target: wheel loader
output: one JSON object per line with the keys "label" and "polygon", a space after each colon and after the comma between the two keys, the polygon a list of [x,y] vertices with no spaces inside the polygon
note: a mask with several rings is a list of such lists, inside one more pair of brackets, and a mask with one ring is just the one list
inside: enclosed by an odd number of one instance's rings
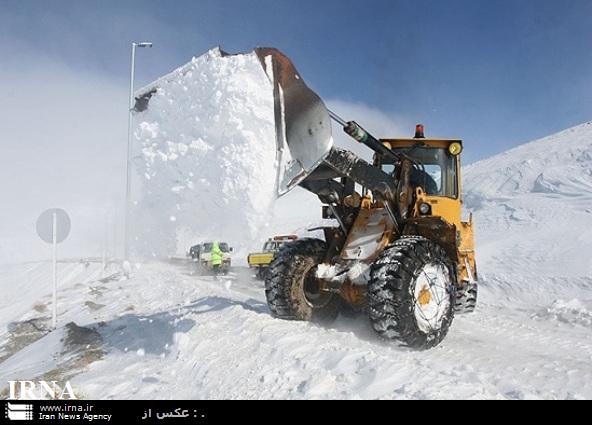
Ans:
{"label": "wheel loader", "polygon": [[[280,319],[310,321],[326,321],[335,319],[343,307],[367,313],[372,327],[380,337],[414,349],[426,349],[438,345],[447,334],[455,313],[473,312],[477,298],[477,283],[472,216],[466,221],[461,220],[461,163],[462,141],[458,139],[425,138],[423,125],[417,125],[414,137],[377,139],[354,121],[346,121],[327,109],[320,97],[307,86],[289,58],[273,47],[254,50],[273,87],[278,169],[277,186],[279,197],[298,186],[315,194],[323,205],[323,217],[336,224],[323,227],[324,239],[303,238],[286,244],[274,258],[265,279],[265,293],[272,315]],[[349,136],[375,152],[372,164],[333,144],[331,119],[337,122]]]}

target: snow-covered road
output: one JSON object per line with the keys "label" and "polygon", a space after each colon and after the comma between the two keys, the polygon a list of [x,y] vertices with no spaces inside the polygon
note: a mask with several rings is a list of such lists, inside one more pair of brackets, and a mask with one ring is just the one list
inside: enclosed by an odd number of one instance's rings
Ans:
{"label": "snow-covered road", "polygon": [[[279,321],[270,317],[265,301],[262,284],[252,278],[246,269],[239,269],[228,278],[196,277],[185,263],[145,263],[126,281],[117,275],[99,282],[90,272],[88,282],[73,281],[62,290],[60,330],[51,333],[0,363],[0,379],[34,377],[30,375],[70,369],[65,375],[83,397],[90,398],[592,398],[592,370],[591,309],[578,302],[546,304],[546,295],[532,291],[510,301],[497,296],[501,277],[484,281],[481,304],[476,313],[457,317],[448,336],[441,345],[430,351],[416,352],[392,346],[377,339],[364,317],[340,317],[330,328],[304,323]],[[99,332],[102,354],[77,365],[73,372],[68,364],[73,354],[56,341],[65,331],[64,324],[71,321]],[[592,282],[587,282],[585,293],[592,300]],[[38,305],[48,301],[44,296]]]}
{"label": "snow-covered road", "polygon": [[272,319],[266,305],[262,283],[254,280],[248,270],[238,268],[227,278],[198,277],[187,262],[147,262],[134,267],[128,280],[114,263],[104,272],[98,262],[79,260],[60,264],[59,329],[47,332],[50,316],[50,263],[0,265],[0,397],[5,396],[8,379],[70,379],[80,398],[172,398],[446,398],[592,398],[592,136],[592,123],[587,123],[464,168],[465,206],[474,214],[480,291],[476,313],[457,317],[442,345],[425,352],[408,351],[378,340],[365,317],[340,317],[331,327]]}

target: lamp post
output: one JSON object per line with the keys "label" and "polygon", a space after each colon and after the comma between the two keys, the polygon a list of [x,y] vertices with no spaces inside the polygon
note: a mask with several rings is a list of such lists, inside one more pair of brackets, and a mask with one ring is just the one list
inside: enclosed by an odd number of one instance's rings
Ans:
{"label": "lamp post", "polygon": [[126,188],[125,211],[124,234],[124,261],[129,261],[129,231],[131,208],[131,200],[132,156],[132,132],[134,99],[134,88],[135,60],[136,48],[152,47],[152,42],[132,42],[131,47],[130,87],[129,97],[128,124],[127,158],[126,167]]}

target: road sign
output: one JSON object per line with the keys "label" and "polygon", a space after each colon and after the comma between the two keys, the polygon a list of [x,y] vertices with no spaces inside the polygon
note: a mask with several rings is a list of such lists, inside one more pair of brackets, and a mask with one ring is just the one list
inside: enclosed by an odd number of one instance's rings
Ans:
{"label": "road sign", "polygon": [[38,236],[44,241],[48,243],[54,243],[53,237],[54,227],[54,215],[55,213],[56,225],[56,243],[62,243],[68,236],[71,229],[71,222],[69,216],[63,209],[53,208],[54,209],[49,209],[43,212],[39,217],[36,224],[37,232]]}
{"label": "road sign", "polygon": [[53,285],[53,305],[52,324],[54,330],[57,325],[57,245],[65,240],[69,235],[71,227],[71,222],[69,216],[63,209],[55,208],[44,211],[39,217],[36,224],[37,233],[42,240],[52,244]]}

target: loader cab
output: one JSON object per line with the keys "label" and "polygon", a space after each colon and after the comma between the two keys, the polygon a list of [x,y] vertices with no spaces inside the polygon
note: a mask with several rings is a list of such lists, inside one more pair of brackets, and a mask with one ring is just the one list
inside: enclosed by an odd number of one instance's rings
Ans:
{"label": "loader cab", "polygon": [[[396,153],[401,153],[415,161],[418,165],[413,167],[411,181],[414,186],[421,187],[427,195],[458,199],[460,190],[459,170],[460,164],[458,154],[450,153],[450,146],[454,146],[454,149],[459,149],[458,146],[462,146],[458,140],[451,141],[420,139],[388,139],[380,141]],[[375,163],[385,172],[391,174],[395,171],[396,165],[393,161],[377,156]]]}
{"label": "loader cab", "polygon": [[[418,137],[414,138],[381,139],[381,143],[395,152],[403,154],[415,162],[410,178],[411,185],[414,187],[416,195],[415,216],[435,216],[440,217],[452,224],[459,226],[461,219],[461,205],[460,154],[462,150],[462,141],[455,139],[430,139]],[[396,171],[397,166],[395,162],[376,154],[373,163],[387,173],[392,174]]]}

